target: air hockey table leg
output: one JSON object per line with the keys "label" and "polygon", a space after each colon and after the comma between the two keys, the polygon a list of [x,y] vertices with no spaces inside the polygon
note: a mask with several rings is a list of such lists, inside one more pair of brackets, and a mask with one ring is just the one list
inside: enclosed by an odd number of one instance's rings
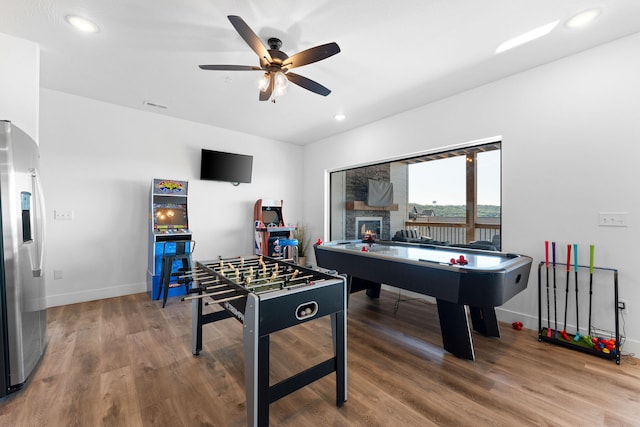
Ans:
{"label": "air hockey table leg", "polygon": [[376,282],[355,277],[352,276],[349,281],[349,285],[348,294],[358,292],[362,290],[366,290],[366,295],[370,298],[376,299],[380,297],[381,283]]}
{"label": "air hockey table leg", "polygon": [[443,348],[459,358],[474,360],[474,353],[473,344],[468,322],[467,306],[436,299],[437,304],[443,342]]}
{"label": "air hockey table leg", "polygon": [[494,307],[474,307],[470,306],[469,308],[470,312],[473,329],[482,334],[489,337],[500,337],[499,327]]}

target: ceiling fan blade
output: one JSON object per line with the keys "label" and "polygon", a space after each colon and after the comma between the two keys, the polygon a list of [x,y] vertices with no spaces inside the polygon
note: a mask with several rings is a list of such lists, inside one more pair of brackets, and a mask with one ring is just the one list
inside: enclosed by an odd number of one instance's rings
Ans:
{"label": "ceiling fan blade", "polygon": [[285,73],[285,75],[289,81],[297,85],[310,91],[323,96],[328,96],[331,92],[331,90],[316,82],[303,76],[291,72]]}
{"label": "ceiling fan blade", "polygon": [[283,62],[282,67],[291,68],[299,67],[305,65],[325,59],[340,52],[340,49],[336,42],[332,42],[326,44],[314,47],[295,54],[284,61]]}
{"label": "ceiling fan blade", "polygon": [[272,93],[274,88],[274,80],[273,76],[269,76],[269,83],[265,91],[260,91],[259,98],[260,101],[268,101],[271,96]]}
{"label": "ceiling fan blade", "polygon": [[200,68],[204,70],[212,70],[235,71],[251,71],[255,70],[259,71],[263,70],[259,67],[254,66],[234,65],[199,65],[199,69]]}
{"label": "ceiling fan blade", "polygon": [[233,15],[229,15],[228,18],[231,23],[239,34],[244,40],[259,57],[262,65],[263,60],[271,64],[272,59],[267,49],[255,33],[246,23],[243,19],[238,16]]}

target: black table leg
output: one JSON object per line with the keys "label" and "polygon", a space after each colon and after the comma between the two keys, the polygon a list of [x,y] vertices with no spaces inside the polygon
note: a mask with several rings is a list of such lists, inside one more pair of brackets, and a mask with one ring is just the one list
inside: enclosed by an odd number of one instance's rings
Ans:
{"label": "black table leg", "polygon": [[460,358],[474,360],[474,353],[472,340],[468,322],[467,311],[466,306],[437,299],[437,304],[443,342],[444,349]]}
{"label": "black table leg", "polygon": [[348,292],[353,293],[358,292],[362,290],[366,290],[366,295],[370,298],[379,298],[380,294],[381,287],[381,283],[367,280],[351,276],[349,283],[349,288]]}
{"label": "black table leg", "polygon": [[257,427],[269,427],[269,406],[271,402],[270,389],[269,361],[270,353],[270,339],[269,335],[258,337],[257,360],[257,364],[258,368],[257,373]]}
{"label": "black table leg", "polygon": [[469,306],[473,329],[478,332],[486,336],[495,337],[500,337],[500,333],[494,307],[475,307]]}
{"label": "black table leg", "polygon": [[192,354],[197,356],[202,349],[202,298],[196,298],[192,300]]}
{"label": "black table leg", "polygon": [[333,345],[335,359],[336,381],[336,405],[341,408],[347,399],[346,367],[346,341],[345,318],[345,311],[341,311],[331,315],[331,321]]}

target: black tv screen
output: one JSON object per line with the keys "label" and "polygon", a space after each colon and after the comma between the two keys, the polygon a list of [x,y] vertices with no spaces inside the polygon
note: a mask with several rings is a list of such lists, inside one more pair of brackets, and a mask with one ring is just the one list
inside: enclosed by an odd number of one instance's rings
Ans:
{"label": "black tv screen", "polygon": [[200,179],[204,180],[225,181],[235,183],[251,183],[253,156],[202,149]]}

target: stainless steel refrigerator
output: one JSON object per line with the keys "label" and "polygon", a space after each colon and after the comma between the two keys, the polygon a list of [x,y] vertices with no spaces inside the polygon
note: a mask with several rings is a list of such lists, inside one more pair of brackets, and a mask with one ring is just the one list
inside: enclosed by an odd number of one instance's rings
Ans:
{"label": "stainless steel refrigerator", "polygon": [[45,212],[39,174],[39,154],[37,144],[23,131],[8,121],[0,120],[0,229],[0,248],[3,255],[0,260],[0,398],[21,388],[43,355],[46,344],[45,278],[43,270]]}

